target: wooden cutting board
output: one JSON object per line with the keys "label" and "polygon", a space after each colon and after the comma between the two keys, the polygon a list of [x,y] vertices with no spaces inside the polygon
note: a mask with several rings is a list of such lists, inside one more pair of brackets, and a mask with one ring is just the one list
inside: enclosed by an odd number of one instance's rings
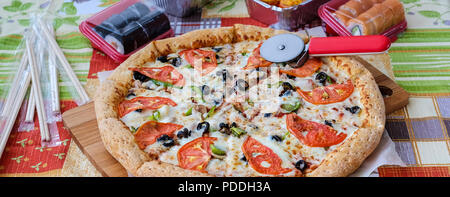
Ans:
{"label": "wooden cutting board", "polygon": [[[114,177],[128,176],[126,170],[108,153],[104,147],[99,134],[97,122],[95,114],[94,103],[90,101],[90,103],[83,105],[67,111],[62,115],[65,126],[69,129],[75,143],[79,146],[82,151],[103,176]],[[370,64],[363,59],[358,57],[354,57],[359,61],[366,66],[366,67],[373,75],[382,92],[390,96],[385,97],[386,114],[393,112],[407,105],[408,103],[409,94],[392,80]]]}

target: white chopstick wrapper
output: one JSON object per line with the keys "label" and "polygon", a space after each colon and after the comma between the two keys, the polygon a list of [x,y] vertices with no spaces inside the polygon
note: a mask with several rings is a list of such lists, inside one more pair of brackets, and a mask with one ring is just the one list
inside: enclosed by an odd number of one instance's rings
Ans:
{"label": "white chopstick wrapper", "polygon": [[27,104],[27,109],[25,118],[25,122],[33,122],[34,118],[35,109],[36,107],[33,87],[31,85],[29,97]]}
{"label": "white chopstick wrapper", "polygon": [[[49,62],[49,77],[51,93],[52,112],[55,113],[59,113],[60,111],[59,87],[58,84],[58,74],[56,62],[56,57],[54,53],[50,51],[48,54]],[[55,37],[55,33],[52,24],[48,22],[47,27],[52,36]]]}
{"label": "white chopstick wrapper", "polygon": [[[13,85],[11,90],[15,92],[15,94],[13,98],[9,108],[8,115],[0,117],[2,122],[0,128],[2,132],[0,136],[0,159],[4,150],[9,137],[11,131],[13,127],[19,111],[29,86],[31,80],[31,76],[28,68],[26,72],[24,68],[22,72],[18,72],[17,75],[19,80],[15,81]],[[23,53],[22,60],[21,62],[25,65],[27,65],[27,53]]]}
{"label": "white chopstick wrapper", "polygon": [[48,42],[48,43],[59,60],[70,79],[75,87],[76,90],[81,99],[81,103],[84,104],[91,100],[90,99],[76,75],[72,69],[69,63],[65,57],[61,49],[54,38],[50,33],[47,27],[43,22],[41,19],[37,19],[37,21],[40,27],[40,29],[44,35]]}
{"label": "white chopstick wrapper", "polygon": [[[56,58],[54,54],[55,53],[49,52],[48,55],[48,59],[49,59],[48,63],[50,88],[51,110],[54,113],[59,113],[60,111],[59,89],[58,86],[58,75],[56,65]],[[35,103],[33,91],[30,91],[30,94],[27,106],[27,110],[25,118],[25,122],[33,122],[35,110]],[[51,33],[53,37],[54,35],[53,27],[48,22],[47,28],[48,28],[50,33]]]}
{"label": "white chopstick wrapper", "polygon": [[11,108],[16,99],[16,95],[18,94],[18,87],[19,83],[22,78],[22,77],[20,74],[24,72],[26,69],[28,65],[28,60],[26,55],[26,51],[24,51],[23,54],[17,73],[14,79],[13,80],[12,85],[10,89],[7,97],[5,101],[1,116],[10,116],[10,114]]}
{"label": "white chopstick wrapper", "polygon": [[47,119],[45,112],[44,103],[41,90],[40,81],[37,63],[34,51],[32,46],[31,45],[33,39],[29,38],[26,41],[26,47],[28,55],[28,59],[30,66],[31,70],[32,86],[32,90],[34,95],[39,122],[39,125],[41,133],[41,141],[49,141],[50,139],[50,135],[49,130],[46,119]]}

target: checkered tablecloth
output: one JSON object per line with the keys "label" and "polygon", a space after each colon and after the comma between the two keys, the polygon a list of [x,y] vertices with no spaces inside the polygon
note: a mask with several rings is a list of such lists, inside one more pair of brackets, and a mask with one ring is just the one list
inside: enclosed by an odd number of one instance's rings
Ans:
{"label": "checkered tablecloth", "polygon": [[[446,0],[402,0],[407,14],[408,28],[392,46],[389,52],[396,81],[411,94],[410,105],[387,116],[386,128],[395,145],[396,150],[407,167],[385,166],[378,168],[379,175],[383,177],[394,176],[450,176],[450,36],[450,2]],[[67,58],[90,95],[98,84],[97,73],[113,69],[118,65],[102,52],[92,48],[89,42],[78,30],[78,24],[92,14],[112,5],[118,0],[107,0],[55,1],[51,3],[47,0],[10,0],[0,2],[0,95],[4,95],[8,90],[12,75],[17,68],[17,58],[11,51],[19,46],[22,36],[24,27],[28,26],[29,20],[28,13],[37,10],[54,10],[57,38],[58,43],[64,51]],[[93,168],[87,164],[81,164],[80,154],[76,151],[67,130],[59,123],[60,141],[58,146],[45,148],[40,146],[38,124],[33,131],[25,132],[18,132],[19,120],[9,139],[4,155],[0,160],[0,176],[55,176],[70,175],[61,172],[66,168],[73,168],[77,176],[94,176],[99,174],[87,168]],[[267,26],[248,17],[244,1],[237,0],[209,6],[189,17],[183,18],[169,17],[176,36],[196,29],[228,26],[238,23]],[[63,112],[76,106],[70,93],[71,85],[61,82],[60,86]],[[319,19],[305,26],[305,28],[324,25]]]}

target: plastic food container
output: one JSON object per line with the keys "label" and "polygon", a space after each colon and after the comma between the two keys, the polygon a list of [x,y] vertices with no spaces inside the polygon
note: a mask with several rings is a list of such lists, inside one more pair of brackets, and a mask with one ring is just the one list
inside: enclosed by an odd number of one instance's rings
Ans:
{"label": "plastic food container", "polygon": [[160,7],[164,8],[166,12],[167,13],[174,16],[180,17],[184,17],[189,15],[196,11],[196,10],[201,8],[213,0],[154,0],[154,3]]}
{"label": "plastic food container", "polygon": [[92,16],[81,23],[79,27],[80,31],[90,40],[94,48],[101,50],[114,60],[118,62],[122,62],[130,56],[153,40],[160,39],[173,36],[174,34],[170,26],[170,22],[162,9],[153,4],[149,1],[141,0],[129,0],[122,1]]}
{"label": "plastic food container", "polygon": [[318,17],[317,11],[320,6],[330,0],[306,0],[300,4],[287,8],[281,8],[276,6],[270,5],[262,1],[258,0],[246,0],[247,9],[250,17],[263,23],[269,25],[273,28],[278,29],[283,29],[291,31],[298,29],[302,25],[306,24]]}
{"label": "plastic food container", "polygon": [[[351,36],[362,35],[358,27],[358,31],[351,31],[356,29],[354,25],[353,29],[351,25],[345,26],[341,19],[340,21],[334,13],[339,9],[340,6],[345,4],[351,0],[332,0],[327,3],[323,4],[319,9],[318,13],[320,17],[326,24],[326,29],[327,33],[333,35],[347,36]],[[377,35],[383,35],[389,38],[393,43],[397,39],[397,35],[404,31],[407,27],[407,23],[405,19],[382,31]],[[385,2],[382,0],[377,1],[380,3]],[[378,14],[384,14],[379,12]],[[376,0],[371,1],[376,2]]]}

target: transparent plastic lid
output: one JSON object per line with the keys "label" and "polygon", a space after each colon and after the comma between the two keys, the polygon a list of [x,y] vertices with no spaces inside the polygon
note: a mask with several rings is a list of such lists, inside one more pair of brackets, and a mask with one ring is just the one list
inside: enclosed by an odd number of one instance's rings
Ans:
{"label": "transparent plastic lid", "polygon": [[109,44],[119,53],[124,55],[132,52],[151,41],[158,36],[170,30],[170,23],[163,10],[155,5],[150,1],[142,0],[140,1],[134,0],[123,1],[108,8],[94,16],[86,20],[87,23],[93,31]]}

